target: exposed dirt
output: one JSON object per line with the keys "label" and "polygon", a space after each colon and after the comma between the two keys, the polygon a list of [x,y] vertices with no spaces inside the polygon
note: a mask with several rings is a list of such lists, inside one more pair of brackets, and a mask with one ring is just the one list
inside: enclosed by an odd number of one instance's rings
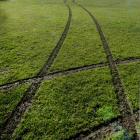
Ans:
{"label": "exposed dirt", "polygon": [[128,57],[130,58],[126,58],[122,60],[120,59],[115,60],[114,62],[117,64],[127,64],[136,62],[140,62],[140,58]]}
{"label": "exposed dirt", "polygon": [[4,84],[0,86],[0,91],[4,91],[5,92],[15,88],[20,85],[26,83],[31,83],[35,81],[37,79],[39,79],[39,76],[38,78],[34,77],[30,77],[32,78],[28,78],[22,79],[8,83]]}

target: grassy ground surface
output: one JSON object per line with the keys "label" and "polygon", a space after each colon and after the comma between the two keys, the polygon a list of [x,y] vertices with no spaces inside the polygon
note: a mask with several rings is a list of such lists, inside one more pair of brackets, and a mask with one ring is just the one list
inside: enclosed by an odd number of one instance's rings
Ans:
{"label": "grassy ground surface", "polygon": [[120,72],[123,83],[125,87],[126,93],[128,97],[128,98],[132,105],[134,110],[137,110],[139,107],[139,96],[140,80],[140,63],[134,63],[136,64],[131,64],[120,66],[119,67]]}
{"label": "grassy ground surface", "polygon": [[68,35],[56,60],[51,69],[51,71],[62,70],[74,67],[92,64],[106,61],[106,60],[102,44],[99,37],[95,27],[92,22],[91,18],[79,7],[69,2],[70,6],[71,6],[73,15],[72,20],[71,27]]}
{"label": "grassy ground surface", "polygon": [[83,72],[70,76],[63,78],[58,78],[50,81],[44,82],[36,96],[33,103],[32,107],[22,120],[22,122],[17,129],[15,133],[15,137],[18,138],[22,137],[24,140],[31,139],[48,139],[55,140],[69,138],[69,136],[73,135],[78,132],[87,128],[89,128],[97,125],[112,118],[116,117],[119,113],[116,103],[116,97],[112,87],[111,78],[107,69],[99,69],[99,70]]}
{"label": "grassy ground surface", "polygon": [[[109,69],[106,67],[81,72],[64,77],[56,78],[48,81],[44,81],[33,99],[33,103],[29,109],[25,114],[15,130],[13,139],[34,140],[40,139],[47,140],[60,140],[68,138],[84,130],[98,125],[119,115],[119,109],[117,105],[117,100],[112,83],[111,75]],[[0,1],[0,81],[0,85],[5,83],[24,78],[32,77],[40,70],[59,39],[64,29],[68,16],[68,10],[62,0],[5,0]],[[95,15],[103,30],[107,39],[111,50],[113,54],[114,59],[122,59],[130,57],[140,57],[140,19],[139,0],[83,0],[77,0],[77,2],[81,4]],[[94,64],[107,61],[99,35],[92,20],[86,12],[78,6],[72,3],[72,0],[67,0],[72,10],[72,19],[70,29],[62,47],[55,61],[50,70],[51,71],[63,70],[80,66]],[[138,105],[140,81],[140,63],[122,64],[118,66],[119,73],[125,89],[128,100],[131,103],[134,110],[140,109]],[[13,110],[20,100],[29,85],[24,84],[7,92],[0,91],[0,126],[2,125],[9,113]],[[116,140],[124,138],[125,130],[122,129],[113,134],[109,139]]]}
{"label": "grassy ground surface", "polygon": [[53,48],[54,48],[63,30],[67,20],[68,15],[68,11],[65,6],[61,0],[52,0],[54,1],[49,0],[45,1],[45,0],[40,1],[38,0],[11,0],[7,1],[0,1],[0,45],[0,84],[2,84],[10,81],[10,82],[15,80],[33,76],[38,72],[45,62]]}
{"label": "grassy ground surface", "polygon": [[23,94],[27,89],[29,85],[28,84],[25,84],[21,85],[17,87],[16,88],[9,91],[8,92],[4,91],[0,91],[0,128],[1,126],[4,121],[5,121],[7,117],[16,106],[21,99],[23,95]]}
{"label": "grassy ground surface", "polygon": [[132,0],[134,1],[128,0],[106,0],[108,1],[100,0],[75,0],[79,2],[78,3],[82,4],[89,10],[93,13],[99,22],[106,36],[110,46],[113,54],[115,58],[124,59],[122,58],[133,57],[140,57],[140,38],[139,40],[140,32],[140,17],[139,15],[140,11],[139,4],[140,6],[140,1],[138,0]]}

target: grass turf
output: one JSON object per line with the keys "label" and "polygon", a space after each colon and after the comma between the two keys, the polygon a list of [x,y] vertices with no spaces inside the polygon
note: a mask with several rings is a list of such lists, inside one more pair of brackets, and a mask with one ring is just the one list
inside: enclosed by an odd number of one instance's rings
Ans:
{"label": "grass turf", "polygon": [[[120,115],[116,104],[117,100],[114,92],[112,86],[111,78],[107,69],[97,69],[99,70],[83,72],[63,78],[57,78],[53,80],[44,82],[34,100],[33,105],[24,117],[21,123],[15,131],[14,138],[31,139],[50,139],[55,140],[68,138],[73,135],[87,128],[93,127],[118,115]],[[62,3],[64,1],[55,0],[41,1],[37,0],[33,1],[21,0],[13,0],[9,1],[0,1],[0,26],[1,30],[0,47],[1,51],[0,54],[0,84],[11,81],[35,75],[44,63],[53,48],[57,42],[66,23],[68,12],[66,8]],[[129,57],[140,57],[140,42],[139,38],[140,32],[140,19],[138,15],[139,11],[139,0],[135,0],[131,2],[128,0],[110,0],[106,1],[100,0],[78,0],[78,2],[84,5],[88,9],[93,12],[99,21],[106,36],[115,59],[121,59]],[[105,55],[98,34],[92,21],[85,11],[70,3],[73,14],[71,28],[62,48],[62,49],[51,70],[52,71],[60,70],[78,66],[86,65],[94,63],[98,63],[105,60]],[[129,100],[132,104],[134,110],[138,110],[139,75],[140,63],[136,63],[120,66],[119,65],[120,74]],[[16,105],[21,98],[25,90],[27,85],[24,85],[8,93],[0,93],[1,98],[0,101],[0,107],[2,111],[0,115],[0,125],[2,123],[8,114]],[[118,138],[122,137],[124,133],[120,132],[117,134],[113,135],[113,138]]]}
{"label": "grass turf", "polygon": [[140,80],[140,63],[132,63],[134,64],[120,65],[119,67],[120,73],[124,86],[125,86],[126,94],[129,100],[132,105],[133,109],[135,110],[139,109],[139,100],[140,96],[139,96]]}
{"label": "grass turf", "polygon": [[2,124],[6,119],[7,117],[16,106],[20,100],[23,96],[24,93],[27,89],[29,85],[30,84],[25,84],[21,85],[17,87],[16,88],[9,91],[0,91],[0,128]]}
{"label": "grass turf", "polygon": [[21,123],[16,130],[14,134],[14,138],[13,139],[17,138],[21,138],[25,140],[33,139],[54,140],[64,139],[68,138],[76,133],[88,128],[93,127],[112,118],[117,117],[119,113],[117,106],[117,101],[112,85],[111,81],[111,77],[107,69],[97,69],[99,70],[82,72],[66,77],[64,77],[53,79],[54,80],[44,82],[35,97],[32,106],[29,110],[25,115]]}
{"label": "grass turf", "polygon": [[95,15],[95,16],[99,22],[102,28],[109,43],[112,52],[115,59],[123,59],[129,57],[140,57],[140,38],[139,40],[140,32],[140,17],[139,15],[140,11],[139,4],[140,6],[140,1],[138,0],[132,0],[134,1],[126,0],[106,0],[108,1],[100,0],[75,0],[77,1],[84,6]]}
{"label": "grass turf", "polygon": [[19,79],[30,77],[34,76],[41,68],[59,39],[66,23],[68,15],[68,10],[65,6],[61,0],[46,0],[48,1],[43,0],[39,1],[40,0],[10,0],[8,1],[0,1],[0,29],[1,27],[0,34],[0,72],[0,84],[4,84],[4,83],[13,81]]}
{"label": "grass turf", "polygon": [[75,5],[70,2],[68,2],[70,5],[71,6],[73,15],[70,29],[69,33],[60,52],[53,65],[51,69],[51,71],[63,70],[66,69],[80,66],[92,64],[94,63],[105,62],[106,60],[105,54],[98,34],[96,30],[96,28],[93,24],[92,21],[88,15],[79,7]]}

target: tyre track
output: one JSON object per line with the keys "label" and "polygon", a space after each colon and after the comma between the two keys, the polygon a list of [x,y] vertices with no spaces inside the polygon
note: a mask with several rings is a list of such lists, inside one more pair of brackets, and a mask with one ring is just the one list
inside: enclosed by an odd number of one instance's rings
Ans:
{"label": "tyre track", "polygon": [[139,139],[137,135],[136,127],[135,123],[135,119],[132,117],[126,117],[132,115],[133,115],[133,111],[129,102],[126,97],[122,82],[120,78],[119,72],[117,66],[118,65],[114,62],[112,53],[109,46],[104,34],[97,20],[91,13],[91,12],[86,9],[86,8],[79,4],[79,5],[84,11],[88,13],[88,14],[92,19],[94,23],[95,24],[101,40],[103,45],[103,46],[107,59],[109,66],[108,64],[112,77],[112,81],[114,86],[115,92],[117,96],[119,108],[120,110],[121,115],[122,113],[122,118],[121,122],[123,127],[129,131],[127,132],[133,133],[134,135],[134,139]]}
{"label": "tyre track", "polygon": [[[51,78],[49,78],[48,79],[52,79],[53,78],[56,77],[68,75],[70,75],[70,74],[82,71],[85,71],[90,69],[94,69],[106,67],[108,65],[107,62],[103,62],[105,63],[91,64],[93,65],[87,65],[79,67],[77,67],[65,70],[53,72],[45,75],[45,74],[41,77],[42,76],[37,76],[29,78],[19,80],[9,83],[3,84],[5,85],[0,85],[0,90],[6,91],[16,87],[22,84],[27,83],[31,83],[39,79],[44,77],[47,81],[47,78],[48,77],[53,77]],[[126,58],[128,59],[120,60],[118,59],[114,61],[117,65],[129,64],[133,63],[140,62],[140,58]]]}
{"label": "tyre track", "polygon": [[120,64],[127,64],[131,63],[140,62],[140,58],[128,57],[130,58],[126,58],[122,60],[120,59],[115,60],[114,62],[119,65]]}
{"label": "tyre track", "polygon": [[117,124],[119,125],[121,121],[119,120],[121,120],[121,116],[120,116],[116,118],[114,118],[104,123],[101,123],[101,124],[89,129],[82,131],[81,131],[75,135],[70,137],[71,138],[65,139],[68,140],[98,140],[96,139],[101,140],[101,137],[107,134],[111,131],[113,130],[113,126],[116,124]]}
{"label": "tyre track", "polygon": [[66,1],[64,1],[66,7],[68,8],[69,14],[68,18],[67,23],[61,36],[56,46],[53,50],[48,59],[41,70],[40,71],[37,75],[40,78],[33,81],[31,85],[26,92],[21,100],[17,105],[16,107],[12,112],[4,123],[3,126],[0,131],[0,139],[11,139],[13,133],[15,129],[19,123],[21,119],[21,118],[30,105],[31,105],[32,99],[40,86],[44,78],[43,76],[47,74],[49,69],[54,61],[56,57],[59,52],[60,48],[61,48],[69,30],[71,22],[72,14],[71,8],[66,3]]}
{"label": "tyre track", "polygon": [[[121,116],[116,117],[118,118],[113,118],[110,120],[104,123],[98,125],[92,128],[87,129],[80,132],[73,136],[72,136],[68,139],[66,140],[100,140],[105,136],[107,136],[113,132],[118,132],[115,130],[119,130],[118,129],[121,125],[121,121],[123,117]],[[138,123],[139,114],[139,110],[136,110],[133,115],[134,116],[129,115],[131,116],[127,116],[129,120],[130,117],[134,117],[137,121]]]}

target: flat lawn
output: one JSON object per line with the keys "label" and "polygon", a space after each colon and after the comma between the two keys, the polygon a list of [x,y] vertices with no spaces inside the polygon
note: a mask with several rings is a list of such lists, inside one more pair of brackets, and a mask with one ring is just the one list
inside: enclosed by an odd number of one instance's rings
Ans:
{"label": "flat lawn", "polygon": [[139,17],[140,10],[139,6],[140,4],[140,0],[77,0],[78,2],[84,6],[95,15],[95,16],[99,22],[103,30],[108,41],[113,54],[116,59],[118,58],[121,59],[129,57],[140,57],[140,38],[139,40],[140,32],[140,15]]}
{"label": "flat lawn", "polygon": [[13,81],[15,80],[34,76],[41,68],[45,62],[53,48],[54,48],[62,33],[68,17],[68,10],[64,5],[62,0],[40,0],[42,1],[36,0],[8,0],[6,1],[0,1],[0,58],[0,84]]}
{"label": "flat lawn", "polygon": [[75,67],[92,64],[106,61],[106,59],[102,45],[98,33],[97,34],[96,28],[92,22],[91,18],[78,6],[75,5],[70,2],[69,1],[70,7],[71,5],[73,15],[72,19],[71,26],[69,33],[60,52],[53,65],[51,69],[51,71],[62,70],[70,68]]}
{"label": "flat lawn", "polygon": [[139,101],[140,97],[139,93],[140,85],[140,63],[132,63],[134,64],[123,65],[119,66],[119,68],[122,80],[125,87],[126,93],[129,100],[132,105],[133,109],[135,110],[139,109]]}
{"label": "flat lawn", "polygon": [[29,84],[24,84],[22,85],[21,85],[17,87],[16,88],[9,91],[8,92],[4,91],[0,91],[0,128],[2,124],[6,119],[7,117],[16,106],[23,96],[24,92],[26,91],[29,86]]}
{"label": "flat lawn", "polygon": [[112,86],[111,77],[109,73],[108,69],[96,69],[98,70],[81,72],[67,77],[63,77],[54,79],[53,80],[44,82],[35,97],[32,106],[29,110],[25,115],[21,123],[14,133],[14,138],[21,138],[25,140],[29,139],[33,139],[35,140],[39,139],[48,140],[60,140],[68,138],[73,135],[87,128],[93,127],[112,118],[117,117],[119,113],[117,106],[117,100]]}

